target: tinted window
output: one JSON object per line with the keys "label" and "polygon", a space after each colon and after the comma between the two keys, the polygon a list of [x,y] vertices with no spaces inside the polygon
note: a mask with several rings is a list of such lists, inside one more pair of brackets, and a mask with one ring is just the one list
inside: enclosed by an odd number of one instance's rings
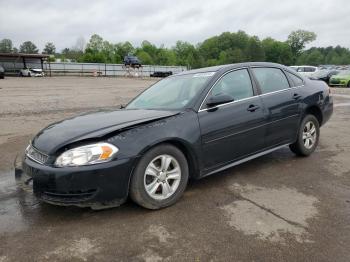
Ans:
{"label": "tinted window", "polygon": [[314,72],[317,70],[315,68],[311,67],[305,67],[305,72]]}
{"label": "tinted window", "polygon": [[287,72],[286,72],[292,81],[293,83],[293,87],[302,86],[303,84],[303,80],[299,77],[291,73]]}
{"label": "tinted window", "polygon": [[231,72],[223,76],[216,84],[211,91],[211,96],[215,96],[221,94],[226,94],[232,96],[234,100],[238,100],[246,98],[253,96],[253,90],[251,80],[248,71],[245,69],[239,70]]}
{"label": "tinted window", "polygon": [[283,72],[279,69],[275,68],[254,68],[252,69],[261,88],[261,90],[263,94],[267,93],[281,90],[289,88],[289,84],[287,79]]}
{"label": "tinted window", "polygon": [[297,70],[297,72],[304,72],[305,70],[304,69],[306,68],[302,67],[299,67]]}

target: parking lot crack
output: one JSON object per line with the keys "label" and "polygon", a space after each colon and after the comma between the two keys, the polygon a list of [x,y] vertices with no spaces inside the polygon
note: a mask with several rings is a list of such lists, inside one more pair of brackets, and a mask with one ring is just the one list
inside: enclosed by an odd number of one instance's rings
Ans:
{"label": "parking lot crack", "polygon": [[255,202],[255,201],[248,199],[250,198],[243,197],[243,196],[238,194],[236,197],[241,200],[247,201],[248,202],[263,210],[280,219],[291,225],[301,228],[305,230],[307,230],[307,227],[306,227],[301,224],[290,220],[285,218],[280,215],[276,213],[272,210]]}

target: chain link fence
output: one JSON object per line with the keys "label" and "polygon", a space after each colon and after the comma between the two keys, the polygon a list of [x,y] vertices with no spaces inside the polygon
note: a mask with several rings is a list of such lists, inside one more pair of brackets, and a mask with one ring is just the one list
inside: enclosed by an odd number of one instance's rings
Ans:
{"label": "chain link fence", "polygon": [[171,72],[174,74],[182,72],[187,70],[187,68],[183,66],[167,66],[149,65],[145,65],[139,68],[126,67],[122,64],[114,64],[92,63],[78,63],[55,62],[51,63],[44,63],[44,70],[47,76],[106,76],[110,77],[115,76],[125,76],[144,77],[148,77],[155,72]]}
{"label": "chain link fence", "polygon": [[7,75],[20,75],[20,71],[26,67],[32,69],[43,69],[46,76],[109,76],[107,77],[121,76],[148,77],[155,72],[171,72],[174,74],[188,70],[183,66],[169,66],[149,65],[145,65],[139,68],[126,67],[124,64],[115,64],[93,63],[56,62],[44,62],[42,65],[40,59],[34,59],[26,58],[25,67],[22,59],[15,58],[17,59],[0,59],[0,65],[4,67]]}

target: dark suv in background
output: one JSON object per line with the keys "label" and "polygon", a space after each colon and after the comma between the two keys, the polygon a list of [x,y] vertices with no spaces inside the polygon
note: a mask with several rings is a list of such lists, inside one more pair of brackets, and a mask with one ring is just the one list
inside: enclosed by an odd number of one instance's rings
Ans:
{"label": "dark suv in background", "polygon": [[5,71],[3,67],[0,65],[0,79],[4,79],[5,75]]}
{"label": "dark suv in background", "polygon": [[136,56],[128,55],[124,57],[124,65],[127,66],[141,67],[141,62]]}

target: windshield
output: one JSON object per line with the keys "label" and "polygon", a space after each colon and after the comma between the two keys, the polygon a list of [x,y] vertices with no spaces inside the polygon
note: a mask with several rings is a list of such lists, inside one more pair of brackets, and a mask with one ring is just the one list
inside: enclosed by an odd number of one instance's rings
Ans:
{"label": "windshield", "polygon": [[205,84],[216,72],[207,72],[205,73],[189,74],[169,77],[162,80],[156,83],[133,100],[127,105],[126,109],[161,109],[172,110],[185,108],[192,100],[195,96],[201,92],[205,86]]}
{"label": "windshield", "polygon": [[324,77],[328,75],[331,71],[327,70],[321,70],[316,72],[312,75],[315,77]]}
{"label": "windshield", "polygon": [[343,70],[339,71],[339,74],[337,75],[350,75],[350,70]]}

